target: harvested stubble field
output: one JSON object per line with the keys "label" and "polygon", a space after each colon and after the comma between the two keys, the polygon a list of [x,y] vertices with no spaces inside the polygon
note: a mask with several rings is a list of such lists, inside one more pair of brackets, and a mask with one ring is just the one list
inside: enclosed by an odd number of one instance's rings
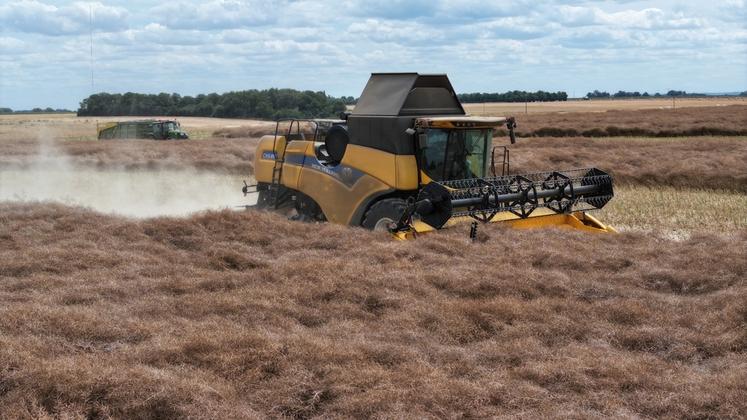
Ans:
{"label": "harvested stubble field", "polygon": [[[747,105],[744,101],[726,106],[712,106],[690,107],[675,110],[669,109],[647,109],[625,108],[594,112],[553,112],[533,113],[526,115],[503,110],[487,115],[500,116],[515,116],[518,122],[516,133],[521,137],[609,137],[632,136],[666,137],[699,136],[713,135],[718,136],[747,136]],[[258,122],[246,123],[237,126],[216,130],[212,135],[223,138],[254,137],[274,133],[275,125]],[[507,134],[507,130],[496,130],[496,135],[504,138]],[[473,113],[478,116],[483,113]],[[468,106],[466,111],[471,112]]]}
{"label": "harvested stubble field", "polygon": [[595,213],[596,217],[620,231],[652,232],[671,238],[689,237],[693,232],[729,232],[734,230],[747,229],[747,195],[728,190],[666,187],[626,186],[616,188],[614,199],[599,212]]}
{"label": "harvested stubble field", "polygon": [[[398,244],[377,233],[326,224],[300,224],[268,213],[220,211],[183,218],[130,219],[47,203],[0,203],[0,417],[236,418],[241,417],[591,417],[742,418],[747,410],[747,176],[747,137],[703,137],[679,138],[529,138],[512,146],[512,172],[594,166],[611,171],[618,185],[616,198],[597,216],[624,231],[618,235],[591,235],[560,230],[514,231],[495,226],[481,226],[478,244],[467,241],[467,226],[406,242]],[[55,128],[0,123],[0,168],[29,169],[61,164],[70,170],[133,171],[194,168],[225,174],[248,175],[256,138],[223,139],[225,134],[188,142],[99,142],[86,139],[93,125],[70,119]],[[253,138],[250,124],[224,128]],[[220,130],[216,122],[205,120],[202,126],[206,133]]]}
{"label": "harvested stubble field", "polygon": [[491,226],[481,229],[481,243],[469,244],[465,227],[403,244],[392,241],[383,235],[339,226],[300,224],[261,212],[217,212],[185,219],[128,220],[59,206],[1,205],[0,264],[3,268],[0,291],[0,407],[5,417],[67,416],[148,418],[317,417],[345,417],[632,416],[686,418],[737,418],[747,412],[747,262],[742,251],[747,247],[747,232],[699,235],[679,242],[639,234],[595,235],[562,231],[513,231]]}
{"label": "harvested stubble field", "polygon": [[[609,171],[614,177],[616,184],[656,187],[667,186],[682,188],[721,189],[747,194],[747,137],[702,137],[664,139],[654,138],[609,138],[599,139],[577,138],[541,138],[521,139],[510,148],[512,173],[539,171],[549,168],[564,169],[593,166]],[[501,154],[496,153],[496,159],[499,163]]]}
{"label": "harvested stubble field", "polygon": [[518,126],[516,131],[518,136],[531,137],[609,137],[632,136],[668,137],[714,135],[723,136],[747,136],[747,105],[732,105],[723,107],[692,107],[675,110],[667,109],[632,110],[611,110],[604,112],[581,112],[516,115]]}
{"label": "harvested stubble field", "polygon": [[[627,99],[573,100],[555,102],[505,103],[474,103],[462,104],[469,113],[476,115],[520,115],[525,113],[532,114],[563,113],[571,112],[582,113],[597,113],[607,111],[623,111],[640,110],[673,109],[673,100],[669,98]],[[683,108],[700,107],[722,107],[732,105],[747,105],[747,97],[711,97],[709,98],[675,98],[674,109],[678,110]]]}
{"label": "harvested stubble field", "polygon": [[153,117],[131,116],[101,117],[78,117],[74,114],[18,114],[14,115],[0,115],[0,137],[5,139],[13,137],[25,138],[30,135],[35,136],[41,135],[57,139],[76,140],[97,140],[97,124],[115,121],[124,121],[150,119],[176,119],[189,134],[191,139],[201,140],[211,138],[214,131],[221,129],[229,129],[242,126],[258,130],[268,131],[276,125],[272,122],[253,120],[213,118],[203,117],[180,117],[158,116]]}
{"label": "harvested stubble field", "polygon": [[132,170],[163,169],[180,169],[187,168],[237,174],[248,174],[252,172],[253,153],[257,143],[256,139],[217,139],[194,141],[154,141],[150,140],[114,141],[50,139],[46,137],[8,141],[0,141],[0,165],[7,167],[27,167],[57,160],[62,156],[72,165],[97,168],[110,168],[114,167]]}

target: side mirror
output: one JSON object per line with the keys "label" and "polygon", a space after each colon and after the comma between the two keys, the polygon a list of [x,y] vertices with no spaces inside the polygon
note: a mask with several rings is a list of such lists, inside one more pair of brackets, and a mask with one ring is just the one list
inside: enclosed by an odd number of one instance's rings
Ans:
{"label": "side mirror", "polygon": [[511,145],[516,143],[516,138],[514,129],[518,126],[517,125],[514,117],[509,117],[507,120],[506,125],[509,131],[509,136]]}

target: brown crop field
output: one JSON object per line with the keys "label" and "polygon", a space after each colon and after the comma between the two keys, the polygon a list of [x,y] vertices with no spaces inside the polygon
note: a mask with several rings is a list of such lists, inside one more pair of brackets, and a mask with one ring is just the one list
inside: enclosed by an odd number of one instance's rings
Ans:
{"label": "brown crop field", "polygon": [[[516,173],[539,171],[549,168],[563,169],[592,166],[608,171],[614,176],[617,183],[625,185],[670,186],[682,188],[725,189],[747,194],[747,137],[692,137],[667,139],[651,138],[611,138],[599,139],[577,138],[542,138],[520,139],[510,148],[511,158],[511,172]],[[501,154],[496,151],[496,161],[500,163]]]}
{"label": "brown crop field", "polygon": [[[694,106],[678,109],[642,108],[614,108],[594,112],[566,111],[560,112],[548,106],[545,111],[527,114],[498,109],[491,113],[476,112],[465,104],[466,109],[475,115],[514,116],[519,124],[515,132],[521,137],[610,137],[633,136],[668,137],[693,136],[747,136],[747,102],[734,100],[735,104],[719,106]],[[223,138],[254,137],[274,133],[274,125],[258,122],[244,122],[236,126],[216,130],[212,135]],[[508,132],[504,129],[496,132],[498,136],[505,136]],[[708,102],[695,102],[701,105]]]}
{"label": "brown crop field", "polygon": [[465,228],[398,244],[383,235],[339,226],[293,223],[274,215],[251,212],[220,212],[184,219],[127,220],[58,206],[0,206],[3,275],[0,284],[0,408],[8,417],[69,416],[146,418],[181,417],[438,417],[545,416],[738,417],[747,410],[747,284],[746,231],[723,236],[712,232],[678,242],[640,234],[594,235],[561,231],[511,231],[488,225],[481,232],[482,243],[469,244]]}
{"label": "brown crop field", "polygon": [[[528,137],[511,146],[511,173],[596,166],[613,174],[617,196],[595,216],[620,230],[621,234],[590,234],[558,229],[519,231],[483,224],[474,243],[468,239],[469,225],[427,235],[410,242],[396,242],[382,234],[337,225],[290,222],[280,215],[255,211],[210,210],[182,217],[182,213],[242,204],[241,179],[250,180],[257,137],[275,126],[263,121],[178,118],[194,139],[186,141],[96,141],[95,123],[110,120],[54,115],[0,116],[0,418],[445,418],[623,417],[628,418],[743,418],[747,405],[747,135],[683,135],[704,121],[726,130],[745,129],[744,106],[678,99],[676,112],[633,101],[573,101],[593,108],[571,109],[548,103],[543,114],[517,115],[521,129],[606,129],[613,118],[626,127],[638,120],[650,134],[624,137]],[[655,128],[678,131],[677,137],[652,137]]]}
{"label": "brown crop field", "polygon": [[656,110],[660,109],[665,110],[698,107],[720,107],[734,105],[747,105],[747,98],[741,97],[717,97],[713,98],[675,98],[674,102],[671,98],[627,99],[606,99],[584,100],[573,100],[557,102],[504,103],[475,103],[463,104],[466,111],[475,115],[520,115],[525,113],[534,114],[577,112],[582,113],[593,113],[611,111]]}
{"label": "brown crop field", "polygon": [[747,105],[732,105],[724,107],[694,107],[675,110],[667,109],[632,110],[613,110],[602,112],[580,112],[515,115],[518,122],[517,135],[527,137],[605,137],[638,136],[665,137],[710,135],[729,136],[747,136]]}

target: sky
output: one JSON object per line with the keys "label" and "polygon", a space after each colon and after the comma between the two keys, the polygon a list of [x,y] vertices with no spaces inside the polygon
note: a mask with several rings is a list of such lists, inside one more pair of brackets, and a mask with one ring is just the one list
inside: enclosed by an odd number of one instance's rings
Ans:
{"label": "sky", "polygon": [[182,95],[275,87],[322,91],[335,96],[359,96],[371,72],[447,73],[457,92],[501,92],[509,90],[565,91],[574,98],[592,90],[665,92],[671,89],[693,92],[730,92],[747,90],[747,0],[679,1],[672,0],[630,1],[478,0],[451,1],[441,0],[345,0],[299,1],[211,0],[199,2],[182,1],[106,0],[91,2],[35,0],[0,0],[0,107],[19,109],[46,107],[76,109],[82,99],[95,92],[178,93]]}

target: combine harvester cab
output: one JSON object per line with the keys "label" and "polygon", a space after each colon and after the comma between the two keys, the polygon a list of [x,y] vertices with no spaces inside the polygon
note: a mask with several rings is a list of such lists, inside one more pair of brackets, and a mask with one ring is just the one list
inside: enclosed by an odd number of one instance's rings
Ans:
{"label": "combine harvester cab", "polygon": [[[398,239],[409,239],[421,234],[465,222],[504,223],[517,228],[561,226],[596,232],[614,232],[586,212],[603,207],[613,196],[612,177],[596,168],[566,170],[527,174],[510,174],[508,148],[492,145],[494,130],[504,127],[508,128],[511,143],[515,142],[513,118],[467,116],[446,75],[422,75],[415,73],[390,74],[372,74],[354,110],[339,120],[295,120],[279,121],[274,135],[262,137],[256,151],[254,162],[256,185],[243,187],[244,193],[257,192],[259,208],[295,208],[298,219],[323,220],[390,232]],[[500,151],[500,175],[496,169],[496,150]]]}

